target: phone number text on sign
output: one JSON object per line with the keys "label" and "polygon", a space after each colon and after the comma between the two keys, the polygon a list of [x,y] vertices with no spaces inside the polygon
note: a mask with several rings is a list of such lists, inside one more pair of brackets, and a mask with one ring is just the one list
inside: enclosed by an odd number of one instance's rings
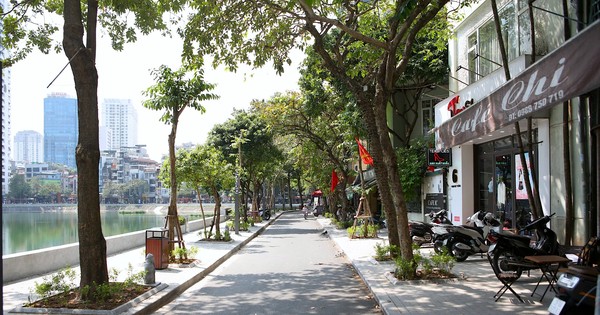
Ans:
{"label": "phone number text on sign", "polygon": [[534,103],[513,112],[508,115],[508,120],[511,121],[518,119],[535,111],[541,110],[548,105],[560,101],[563,97],[564,94],[562,90],[560,90],[551,94],[546,97],[534,102]]}

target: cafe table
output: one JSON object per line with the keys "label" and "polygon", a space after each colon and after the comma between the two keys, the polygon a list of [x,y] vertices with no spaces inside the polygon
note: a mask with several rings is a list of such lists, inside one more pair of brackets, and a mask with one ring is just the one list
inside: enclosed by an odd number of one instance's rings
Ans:
{"label": "cafe table", "polygon": [[533,296],[544,278],[548,284],[541,297],[540,301],[542,301],[545,295],[550,288],[556,293],[558,292],[554,286],[557,280],[557,274],[558,268],[553,268],[553,265],[558,265],[564,263],[570,262],[571,260],[563,256],[553,255],[536,255],[532,256],[525,256],[524,259],[538,266],[542,273],[538,282],[531,295]]}

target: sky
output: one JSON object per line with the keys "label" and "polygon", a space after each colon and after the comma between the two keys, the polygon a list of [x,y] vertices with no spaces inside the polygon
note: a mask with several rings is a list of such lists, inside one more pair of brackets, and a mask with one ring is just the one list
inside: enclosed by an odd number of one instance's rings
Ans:
{"label": "sky", "polygon": [[[99,110],[103,100],[108,98],[131,99],[138,114],[138,144],[145,144],[150,158],[159,161],[163,155],[168,154],[168,136],[171,127],[159,121],[162,112],[154,111],[144,108],[141,104],[145,99],[142,92],[155,83],[149,71],[164,64],[175,70],[181,65],[181,41],[177,39],[168,39],[156,34],[140,38],[136,43],[126,45],[122,52],[113,51],[107,38],[99,38],[96,64],[99,76],[98,98]],[[222,68],[214,69],[210,66],[205,66],[204,77],[205,82],[217,84],[212,92],[220,96],[220,100],[208,101],[202,103],[206,109],[204,115],[194,110],[185,110],[179,123],[176,138],[176,144],[189,143],[200,144],[204,143],[209,132],[215,124],[222,123],[232,117],[233,109],[247,109],[252,99],[266,100],[278,92],[298,90],[297,84],[299,77],[298,67],[303,57],[297,52],[292,58],[293,64],[285,68],[284,75],[278,76],[270,65],[254,70],[246,66],[240,67],[236,73],[226,71]],[[76,97],[71,71],[69,66],[53,81],[68,61],[65,55],[52,53],[48,55],[36,52],[11,67],[11,142],[18,131],[34,130],[43,135],[43,101],[45,97],[54,92],[66,93],[70,96]]]}

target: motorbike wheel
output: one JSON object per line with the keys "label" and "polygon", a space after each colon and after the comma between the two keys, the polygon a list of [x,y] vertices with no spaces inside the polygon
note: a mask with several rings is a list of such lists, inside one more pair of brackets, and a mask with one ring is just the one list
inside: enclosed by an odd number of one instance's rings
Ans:
{"label": "motorbike wheel", "polygon": [[442,242],[441,241],[437,241],[433,240],[433,247],[436,254],[440,254],[444,252],[444,247]]}
{"label": "motorbike wheel", "polygon": [[520,267],[514,265],[510,267],[510,262],[517,262],[519,261],[518,257],[512,250],[508,249],[500,249],[494,253],[492,260],[494,267],[501,272],[507,274],[505,273],[514,274],[518,279],[522,275],[523,269]]}
{"label": "motorbike wheel", "polygon": [[466,260],[469,256],[468,252],[467,251],[456,248],[455,249],[455,244],[457,243],[453,243],[448,246],[450,250],[448,251],[450,252],[452,256],[454,256],[457,262],[462,262]]}
{"label": "motorbike wheel", "polygon": [[266,220],[270,220],[271,216],[269,213],[265,213],[267,214],[264,214],[263,219]]}

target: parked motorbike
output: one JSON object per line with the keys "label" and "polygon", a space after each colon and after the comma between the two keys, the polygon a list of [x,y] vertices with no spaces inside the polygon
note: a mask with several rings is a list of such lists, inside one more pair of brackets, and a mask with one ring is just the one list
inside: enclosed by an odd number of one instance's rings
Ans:
{"label": "parked motorbike", "polygon": [[[447,233],[441,234],[437,236],[435,249],[439,250],[444,246],[448,251],[448,253],[455,257],[458,262],[465,261],[471,255],[485,253],[488,251],[490,243],[486,240],[488,233],[492,230],[499,232],[501,228],[501,223],[490,213],[482,210],[475,213],[467,219],[467,225],[447,227],[446,229]],[[468,225],[473,223],[474,226]]]}
{"label": "parked motorbike", "polygon": [[447,216],[447,210],[439,210],[441,211],[429,213],[430,223],[419,221],[409,221],[410,236],[413,242],[419,246],[421,246],[426,243],[432,243],[434,236],[433,228],[434,224],[451,224],[451,222]]}
{"label": "parked motorbike", "polygon": [[269,220],[271,218],[271,214],[269,209],[261,209],[260,211],[259,209],[259,214],[264,221]]}
{"label": "parked motorbike", "polygon": [[596,294],[597,292],[597,281],[599,273],[598,267],[584,266],[569,266],[559,277],[556,284],[559,292],[553,300],[548,310],[553,315],[578,314],[594,314]]}
{"label": "parked motorbike", "polygon": [[504,273],[513,273],[519,278],[523,271],[537,269],[538,266],[527,263],[524,258],[525,256],[540,255],[558,255],[558,250],[559,246],[556,233],[546,226],[547,224],[555,214],[543,216],[532,222],[519,231],[522,232],[530,232],[535,230],[535,241],[530,237],[523,235],[519,235],[506,231],[488,233],[488,239],[492,244],[488,251],[492,258],[492,262],[496,268]]}

